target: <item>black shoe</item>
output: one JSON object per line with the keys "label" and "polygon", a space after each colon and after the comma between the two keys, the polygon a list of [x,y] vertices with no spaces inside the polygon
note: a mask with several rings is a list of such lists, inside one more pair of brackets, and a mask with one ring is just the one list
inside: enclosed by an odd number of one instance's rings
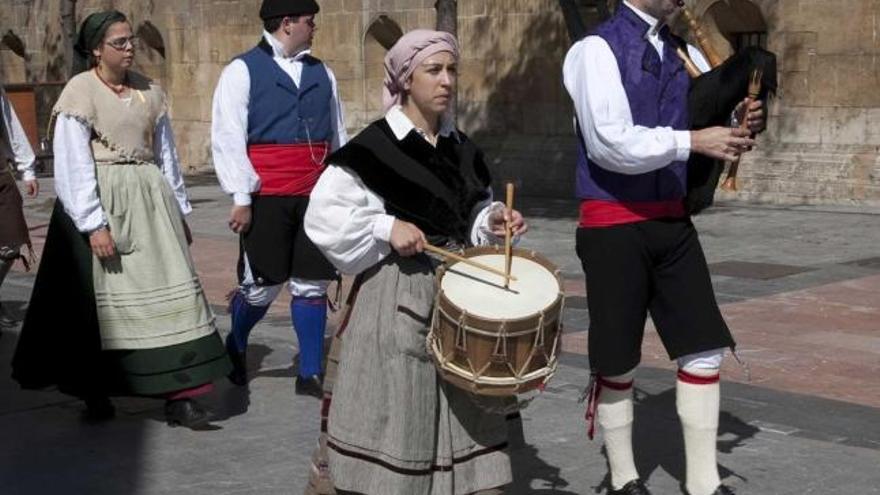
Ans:
{"label": "black shoe", "polygon": [[211,414],[203,407],[190,399],[178,399],[166,401],[165,408],[166,421],[168,425],[173,427],[180,426],[191,428],[195,428],[207,424],[211,418]]}
{"label": "black shoe", "polygon": [[[732,489],[724,485],[719,485],[716,490],[712,492],[712,495],[735,495]],[[689,495],[686,489],[683,489],[684,492]]]}
{"label": "black shoe", "polygon": [[724,485],[719,485],[719,487],[714,491],[712,495],[735,495],[735,494],[732,489]]}
{"label": "black shoe", "polygon": [[89,422],[99,422],[111,420],[115,417],[115,408],[109,398],[105,396],[93,397],[85,398],[86,409],[83,414],[83,419]]}
{"label": "black shoe", "polygon": [[226,339],[226,349],[232,363],[233,367],[232,371],[227,376],[231,383],[238,386],[247,386],[246,352],[239,352],[236,345],[232,334],[230,333]]}
{"label": "black shoe", "polygon": [[314,375],[307,378],[297,376],[295,384],[295,393],[298,395],[310,395],[319,398],[323,398],[323,386],[321,377],[318,375]]}
{"label": "black shoe", "polygon": [[636,479],[627,483],[619,490],[610,490],[608,495],[651,495],[651,493],[641,479]]}

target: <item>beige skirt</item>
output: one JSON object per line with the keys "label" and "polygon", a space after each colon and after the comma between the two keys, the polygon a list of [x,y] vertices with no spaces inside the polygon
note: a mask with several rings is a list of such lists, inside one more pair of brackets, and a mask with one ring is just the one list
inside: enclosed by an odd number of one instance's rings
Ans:
{"label": "beige skirt", "polygon": [[469,394],[441,381],[427,351],[426,340],[435,293],[433,269],[426,257],[400,258],[393,255],[366,273],[343,337],[344,342],[330,408],[327,441],[331,477],[338,489],[373,495],[460,495],[505,485],[512,480],[507,437],[508,420],[505,416],[488,413],[476,406]]}
{"label": "beige skirt", "polygon": [[113,164],[96,167],[100,200],[105,212],[118,255],[105,262],[93,257],[93,277],[102,349],[144,349],[165,347],[195,340],[215,332],[214,318],[196,273],[185,237],[181,214],[173,192],[156,165]]}

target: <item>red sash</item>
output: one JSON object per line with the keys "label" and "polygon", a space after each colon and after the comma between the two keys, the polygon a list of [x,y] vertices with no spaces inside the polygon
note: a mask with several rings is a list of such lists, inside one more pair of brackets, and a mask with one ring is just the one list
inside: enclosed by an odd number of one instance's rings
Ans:
{"label": "red sash", "polygon": [[273,144],[248,145],[248,156],[261,181],[260,195],[275,196],[308,196],[314,187],[324,168],[323,162],[326,157],[329,145],[323,141],[318,143],[292,144],[277,145]]}
{"label": "red sash", "polygon": [[680,218],[685,216],[685,210],[682,200],[677,200],[646,202],[620,202],[601,200],[582,200],[580,207],[580,214],[579,227],[605,227],[661,218]]}

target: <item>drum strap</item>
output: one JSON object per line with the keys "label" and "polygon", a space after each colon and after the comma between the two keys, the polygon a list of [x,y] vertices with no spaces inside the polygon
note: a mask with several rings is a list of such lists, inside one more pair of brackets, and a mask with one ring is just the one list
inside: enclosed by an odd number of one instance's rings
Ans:
{"label": "drum strap", "polygon": [[353,311],[354,305],[356,301],[358,293],[364,281],[364,273],[362,273],[357,275],[354,280],[346,301],[346,305],[345,314],[340,324],[336,336],[341,337],[347,327],[348,324]]}

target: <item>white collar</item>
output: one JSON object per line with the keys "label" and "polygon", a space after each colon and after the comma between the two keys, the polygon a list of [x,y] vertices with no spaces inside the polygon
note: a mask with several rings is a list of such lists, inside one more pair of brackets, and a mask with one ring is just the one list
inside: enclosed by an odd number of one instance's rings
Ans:
{"label": "white collar", "polygon": [[[398,142],[404,138],[414,129],[425,137],[426,132],[416,127],[409,117],[404,113],[400,105],[395,105],[385,114],[385,119],[388,123]],[[454,124],[451,118],[444,116],[439,135],[445,137],[452,135],[459,139]]]}
{"label": "white collar", "polygon": [[291,57],[286,55],[280,41],[273,35],[267,31],[263,30],[263,37],[271,47],[273,51],[273,56],[277,58],[287,59],[291,59],[295,62],[300,60],[312,51],[308,48],[299,52]]}
{"label": "white collar", "polygon": [[650,26],[647,32],[647,36],[656,36],[660,26],[658,26],[660,20],[641,10],[628,1],[624,0],[623,3],[632,10],[643,20]]}

